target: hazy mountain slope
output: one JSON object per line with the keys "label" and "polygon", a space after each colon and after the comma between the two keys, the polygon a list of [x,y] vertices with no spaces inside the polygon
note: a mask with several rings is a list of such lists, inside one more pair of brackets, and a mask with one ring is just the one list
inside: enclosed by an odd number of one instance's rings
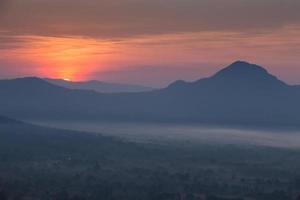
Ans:
{"label": "hazy mountain slope", "polygon": [[[242,199],[242,197],[263,197],[258,199],[266,199],[267,193],[270,199],[290,200],[292,198],[284,198],[275,191],[288,191],[282,194],[293,196],[298,190],[298,183],[300,164],[299,151],[292,149],[237,145],[218,145],[199,143],[188,143],[184,140],[179,143],[170,142],[163,145],[148,143],[132,143],[121,141],[111,138],[85,133],[39,127],[23,123],[13,124],[0,124],[0,183],[1,187],[0,194],[1,199],[31,199],[35,200],[46,199],[68,200],[81,199],[117,199],[130,200],[134,199],[153,200],[180,199],[180,195],[187,196],[196,193],[190,198],[197,199],[197,194],[214,195],[237,197],[229,199]],[[221,199],[216,197],[207,199]]]}
{"label": "hazy mountain slope", "polygon": [[68,81],[60,79],[47,79],[47,78],[43,80],[45,80],[50,83],[60,86],[70,89],[92,90],[95,91],[105,93],[112,93],[133,92],[139,92],[150,91],[154,89],[152,88],[138,85],[122,84],[114,83],[110,83],[98,81],[92,80],[94,81],[78,82]]}
{"label": "hazy mountain slope", "polygon": [[35,118],[75,119],[93,119],[97,118],[104,119],[113,119],[127,117],[125,118],[130,119],[131,111],[143,113],[144,102],[151,101],[148,96],[153,96],[151,92],[147,93],[102,94],[93,91],[83,90],[72,90],[51,84],[41,79],[33,77],[26,78],[23,78],[11,80],[0,80],[0,93],[1,97],[0,102],[0,112],[10,117],[22,119]]}
{"label": "hazy mountain slope", "polygon": [[70,90],[57,86],[51,84],[43,80],[35,78],[29,78],[13,80],[0,81],[0,112],[8,116],[19,118],[38,118],[73,119],[87,119],[148,121],[189,122],[195,122],[219,124],[274,125],[300,125],[300,108],[298,105],[300,101],[300,90],[296,87],[287,85],[269,73],[261,67],[244,62],[239,61],[234,63],[220,71],[211,77],[198,80],[190,83],[182,81],[176,81],[168,87],[164,89],[149,92],[121,94],[102,94],[90,91],[76,90]]}
{"label": "hazy mountain slope", "polygon": [[119,155],[125,152],[132,156],[136,155],[139,151],[136,150],[137,146],[109,137],[87,133],[42,127],[20,122],[13,121],[0,122],[0,160],[13,160],[20,161],[24,160],[28,161],[34,159],[43,159],[47,160],[56,159],[60,159],[64,160],[69,159],[88,159],[93,158],[104,159],[107,157],[112,156],[116,159],[120,159]]}

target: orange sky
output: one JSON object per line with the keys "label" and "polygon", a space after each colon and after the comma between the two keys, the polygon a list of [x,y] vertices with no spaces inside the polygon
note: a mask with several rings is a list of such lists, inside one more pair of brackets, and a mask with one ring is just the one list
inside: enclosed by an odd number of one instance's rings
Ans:
{"label": "orange sky", "polygon": [[[26,1],[12,0],[1,6],[0,25],[0,78],[10,78],[22,76],[36,76],[77,80],[97,79],[107,81],[144,84],[158,87],[163,86],[177,79],[193,80],[213,73],[217,70],[236,60],[244,60],[265,66],[270,72],[280,77],[285,81],[293,84],[300,83],[300,16],[297,10],[300,6],[299,2],[292,0],[286,0],[284,4],[279,0],[256,0],[246,3],[236,0],[228,0],[226,5],[220,6],[220,0],[205,0],[201,2],[194,0],[181,1],[177,0],[167,0],[163,3],[157,0],[151,2],[144,0],[126,0],[113,2],[105,0],[93,1],[74,0],[71,7],[69,0],[54,1],[46,0],[30,0]],[[218,16],[212,15],[213,11],[218,11]]]}

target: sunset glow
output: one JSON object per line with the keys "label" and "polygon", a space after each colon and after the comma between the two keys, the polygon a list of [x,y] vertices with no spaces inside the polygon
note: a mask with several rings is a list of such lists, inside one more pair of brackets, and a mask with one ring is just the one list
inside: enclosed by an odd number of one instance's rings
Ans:
{"label": "sunset glow", "polygon": [[0,0],[0,200],[187,200],[300,200],[300,0]]}
{"label": "sunset glow", "polygon": [[[133,8],[128,0],[112,4],[105,1],[90,0],[88,4],[84,1],[73,1],[71,8],[66,0],[62,0],[59,7],[52,1],[45,5],[38,1],[30,0],[26,1],[9,1],[6,12],[0,15],[0,58],[1,78],[10,78],[24,76],[33,76],[57,78],[73,80],[83,80],[94,79],[113,82],[135,83],[158,87],[164,86],[177,79],[193,80],[210,75],[227,63],[237,60],[244,60],[266,66],[268,70],[290,84],[298,84],[300,75],[299,59],[300,49],[300,22],[298,18],[300,5],[297,1],[287,0],[284,7],[280,4],[269,2],[265,4],[257,0],[241,3],[234,0],[229,0],[223,8],[214,5],[219,5],[219,0],[203,1],[192,0],[188,2],[167,0],[163,2],[142,0],[139,5],[140,12]],[[222,19],[211,12],[206,12],[206,6],[219,13]],[[28,9],[40,16],[38,20],[28,14]],[[262,9],[257,9],[268,5],[268,14]],[[190,13],[179,16],[175,13]],[[89,12],[78,12],[83,10],[89,10]],[[157,12],[154,17],[151,11]],[[48,19],[49,15],[56,16]],[[70,8],[66,11],[65,7]]]}
{"label": "sunset glow", "polygon": [[[0,50],[6,60],[12,60],[12,58],[19,63],[29,63],[33,66],[28,69],[32,74],[44,77],[58,78],[69,80],[81,80],[92,79],[109,80],[125,82],[129,79],[134,82],[141,82],[150,79],[146,84],[151,84],[151,80],[157,80],[155,78],[163,79],[162,84],[166,84],[175,79],[196,79],[202,76],[206,76],[214,72],[218,67],[222,67],[222,63],[229,63],[237,58],[251,61],[263,64],[270,68],[270,70],[288,80],[293,78],[293,74],[300,73],[300,69],[293,67],[298,65],[298,48],[300,44],[297,33],[300,33],[298,28],[288,27],[275,32],[265,33],[264,35],[256,34],[250,37],[244,38],[243,34],[232,32],[211,32],[176,34],[171,34],[156,36],[147,36],[136,38],[130,38],[118,41],[71,37],[52,37],[30,36],[22,37],[22,42],[18,48]],[[282,64],[286,68],[279,68]],[[214,41],[210,38],[219,38]],[[132,74],[133,70],[137,71]],[[293,71],[292,75],[289,71]]]}
{"label": "sunset glow", "polygon": [[39,66],[35,71],[42,76],[72,80],[78,80],[83,79],[96,68],[99,69],[99,65],[95,66],[93,65],[93,61],[97,60],[106,59],[106,55],[101,55],[101,52],[105,51],[109,51],[109,47],[105,43],[97,42],[93,40],[89,39],[73,38],[69,38],[45,37],[29,36],[25,37],[24,44],[21,48],[13,49],[15,51],[7,52],[7,56],[14,56],[21,60],[26,60],[31,62]]}

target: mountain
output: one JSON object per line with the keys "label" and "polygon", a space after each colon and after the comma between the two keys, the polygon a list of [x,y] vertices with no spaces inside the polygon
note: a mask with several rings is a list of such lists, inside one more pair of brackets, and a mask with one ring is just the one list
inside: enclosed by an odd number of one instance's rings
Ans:
{"label": "mountain", "polygon": [[251,89],[255,90],[260,89],[258,90],[272,89],[272,88],[276,89],[288,86],[285,83],[279,80],[274,76],[268,73],[268,71],[261,67],[257,65],[241,61],[238,61],[233,63],[227,67],[221,70],[211,77],[198,80],[190,83],[182,81],[177,81],[169,86],[167,89],[176,89],[176,87],[189,87],[195,89],[195,87],[206,87],[210,86],[215,87],[218,89],[224,89],[226,88],[230,90],[238,90]]}
{"label": "mountain", "polygon": [[184,109],[188,116],[186,116],[187,120],[190,116],[197,121],[220,124],[221,123],[259,125],[298,125],[300,115],[298,114],[300,110],[297,102],[300,100],[300,89],[286,84],[272,75],[266,70],[260,66],[241,61],[237,61],[208,78],[201,79],[193,82],[176,81],[163,91],[175,99],[179,99],[177,105],[185,105]]}
{"label": "mountain", "polygon": [[105,94],[83,90],[72,90],[57,86],[38,78],[29,78],[0,81],[0,112],[11,117],[23,119],[33,118],[38,119],[44,118],[65,119],[80,119],[134,121],[145,121],[191,123],[226,124],[264,126],[299,126],[300,122],[300,89],[286,84],[278,79],[260,66],[241,61],[237,61],[208,78],[200,79],[194,82],[177,81],[171,84],[166,88],[147,92],[112,94]]}
{"label": "mountain", "polygon": [[0,150],[1,154],[0,159],[2,165],[8,164],[8,162],[14,163],[15,162],[27,162],[27,165],[34,160],[36,163],[41,162],[48,162],[51,160],[57,162],[59,159],[61,162],[66,161],[72,158],[76,160],[82,160],[83,163],[88,159],[93,162],[98,159],[104,162],[107,157],[118,160],[124,159],[124,156],[127,157],[146,156],[143,154],[140,156],[141,149],[137,145],[114,138],[91,133],[65,130],[43,127],[16,121],[13,123],[9,122],[5,123],[0,123]]}
{"label": "mountain", "polygon": [[68,81],[60,79],[51,79],[45,78],[46,81],[55,85],[61,86],[70,89],[71,89],[91,90],[103,93],[113,93],[134,92],[141,92],[154,90],[154,88],[137,85],[126,84],[110,83],[93,80],[91,81],[82,82],[78,82]]}

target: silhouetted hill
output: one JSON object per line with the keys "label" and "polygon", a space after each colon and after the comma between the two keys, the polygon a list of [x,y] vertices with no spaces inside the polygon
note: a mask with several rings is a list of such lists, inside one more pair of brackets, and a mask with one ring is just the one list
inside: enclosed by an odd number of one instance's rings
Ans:
{"label": "silhouetted hill", "polygon": [[198,80],[194,82],[187,82],[179,81],[175,82],[165,89],[165,92],[173,96],[173,100],[183,98],[177,105],[184,104],[189,113],[200,121],[205,122],[223,123],[261,124],[270,124],[275,125],[295,123],[295,121],[299,121],[299,114],[296,114],[299,110],[297,103],[300,99],[300,90],[292,86],[290,86],[279,80],[274,76],[270,74],[263,68],[257,65],[251,64],[246,62],[238,61],[221,70],[211,77]]}
{"label": "silhouetted hill", "polygon": [[[2,164],[7,162],[18,162],[35,160],[36,162],[53,160],[54,161],[60,160],[63,161],[81,159],[85,160],[90,159],[90,160],[101,159],[105,160],[106,157],[108,157],[119,160],[125,156],[129,155],[133,157],[140,154],[138,148],[135,144],[122,141],[114,138],[91,133],[63,130],[37,126],[25,123],[0,123],[0,160]],[[127,154],[123,155],[125,151]]]}
{"label": "silhouetted hill", "polygon": [[38,96],[46,94],[51,94],[52,92],[57,93],[63,92],[67,91],[63,88],[55,86],[46,82],[39,78],[35,77],[28,77],[24,78],[20,78],[11,80],[0,80],[0,93],[3,98],[7,95],[17,95],[21,96],[23,95],[29,98],[31,95]]}
{"label": "silhouetted hill", "polygon": [[247,84],[252,84],[269,85],[273,84],[278,86],[279,85],[284,85],[286,84],[279,80],[274,76],[268,73],[268,71],[260,66],[242,61],[238,61],[225,68],[216,73],[212,78],[216,80],[228,81],[232,81]]}
{"label": "silhouetted hill", "polygon": [[28,119],[26,118],[85,119],[117,120],[126,121],[151,121],[191,123],[189,122],[216,124],[256,125],[269,126],[298,126],[300,123],[300,108],[298,105],[300,101],[300,89],[294,86],[290,86],[279,80],[274,76],[270,74],[263,68],[259,66],[244,62],[238,61],[221,70],[214,75],[194,82],[176,81],[167,88],[148,92],[116,94],[103,94],[90,91],[76,90],[71,90],[51,84],[41,79],[35,78],[29,78],[12,80],[0,81],[0,112],[10,117]]}
{"label": "silhouetted hill", "polygon": [[149,91],[153,90],[153,88],[137,85],[126,84],[110,83],[93,80],[91,81],[82,82],[78,82],[68,81],[60,79],[43,79],[50,83],[60,86],[70,89],[71,89],[91,90],[103,93],[113,93],[134,92],[140,92]]}
{"label": "silhouetted hill", "polygon": [[2,113],[13,118],[25,118],[49,116],[55,117],[64,116],[63,113],[67,116],[72,114],[68,112],[72,110],[76,113],[76,109],[82,105],[84,106],[84,101],[81,101],[81,99],[92,98],[97,97],[98,93],[91,91],[70,90],[62,87],[51,84],[39,78],[33,77],[22,78],[9,80],[0,80],[0,92],[1,98],[0,113]]}
{"label": "silhouetted hill", "polygon": [[279,80],[274,76],[268,73],[269,72],[260,66],[241,61],[238,61],[221,70],[211,77],[198,80],[199,81],[191,82],[177,81],[170,85],[167,89],[175,90],[180,88],[187,89],[187,88],[194,89],[197,87],[210,87],[208,86],[225,89],[225,87],[229,89],[239,90],[250,89],[272,89],[272,88],[276,89],[285,87],[289,87],[285,83]]}

